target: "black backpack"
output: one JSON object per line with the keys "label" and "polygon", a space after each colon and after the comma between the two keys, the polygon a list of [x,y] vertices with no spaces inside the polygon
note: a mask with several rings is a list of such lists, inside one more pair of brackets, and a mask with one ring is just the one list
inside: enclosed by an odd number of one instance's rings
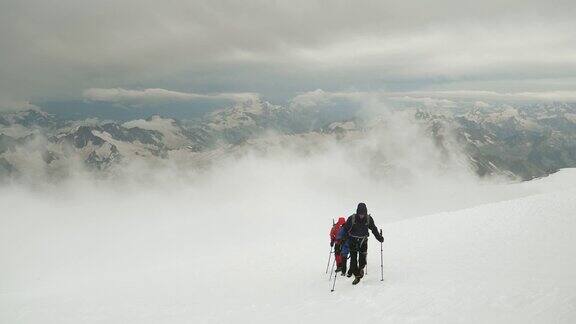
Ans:
{"label": "black backpack", "polygon": [[[352,217],[352,221],[351,226],[352,224],[351,228],[355,225],[356,221],[356,214],[354,214],[350,217]],[[369,226],[371,218],[371,216],[369,213],[366,218],[366,222],[365,225],[368,226]]]}

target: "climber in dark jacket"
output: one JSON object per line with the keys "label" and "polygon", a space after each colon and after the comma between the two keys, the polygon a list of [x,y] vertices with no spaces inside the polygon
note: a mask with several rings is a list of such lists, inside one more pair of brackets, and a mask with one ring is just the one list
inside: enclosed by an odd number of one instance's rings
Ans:
{"label": "climber in dark jacket", "polygon": [[367,244],[367,239],[369,235],[368,230],[371,230],[376,239],[382,243],[384,239],[377,229],[371,216],[368,214],[366,204],[359,202],[356,213],[350,216],[343,227],[349,245],[350,255],[350,267],[348,273],[348,277],[355,276],[353,284],[357,284],[364,275],[364,268],[366,264]]}

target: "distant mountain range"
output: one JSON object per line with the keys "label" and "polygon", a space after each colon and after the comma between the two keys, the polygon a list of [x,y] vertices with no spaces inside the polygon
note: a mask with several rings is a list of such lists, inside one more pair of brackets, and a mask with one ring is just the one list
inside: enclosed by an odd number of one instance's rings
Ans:
{"label": "distant mountain range", "polygon": [[227,154],[249,147],[271,145],[263,140],[272,136],[280,140],[290,140],[296,135],[303,141],[329,139],[344,142],[350,142],[387,127],[387,114],[402,114],[423,129],[426,136],[433,140],[440,152],[448,152],[456,146],[466,158],[471,168],[480,176],[502,174],[523,179],[545,176],[562,168],[576,166],[576,105],[560,103],[517,106],[499,103],[495,105],[475,104],[447,108],[429,107],[418,105],[387,110],[386,114],[365,114],[352,110],[348,113],[332,112],[328,109],[300,109],[275,105],[262,101],[248,101],[229,108],[210,112],[200,118],[192,120],[178,120],[154,115],[146,119],[137,119],[124,122],[88,119],[83,121],[63,120],[40,110],[32,110],[0,114],[0,177],[6,179],[33,175],[39,171],[57,177],[65,175],[71,166],[79,166],[98,172],[103,172],[126,161],[143,160],[149,162],[159,162],[174,159],[197,165],[202,165]]}

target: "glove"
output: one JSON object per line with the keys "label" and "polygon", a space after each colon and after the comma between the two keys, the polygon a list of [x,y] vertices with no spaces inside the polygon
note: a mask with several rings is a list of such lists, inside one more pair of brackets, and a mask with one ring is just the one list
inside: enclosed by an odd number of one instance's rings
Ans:
{"label": "glove", "polygon": [[384,240],[383,236],[380,236],[376,238],[378,241],[382,243]]}

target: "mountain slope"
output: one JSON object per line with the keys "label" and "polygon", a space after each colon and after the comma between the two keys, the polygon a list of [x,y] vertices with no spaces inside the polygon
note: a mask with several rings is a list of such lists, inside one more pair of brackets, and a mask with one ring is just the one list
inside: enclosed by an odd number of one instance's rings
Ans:
{"label": "mountain slope", "polygon": [[[198,191],[192,208],[190,202],[191,192],[164,197],[160,205],[157,195],[139,194],[114,202],[111,195],[93,195],[86,201],[77,200],[74,205],[44,201],[26,204],[14,198],[3,202],[6,211],[19,217],[0,216],[0,253],[3,261],[0,270],[0,323],[147,323],[236,322],[267,323],[271,321],[286,323],[414,322],[437,323],[570,323],[576,320],[576,203],[575,172],[568,170],[542,180],[512,186],[539,186],[549,192],[522,198],[384,224],[386,211],[374,211],[376,223],[384,228],[384,282],[380,282],[379,244],[370,237],[368,274],[358,286],[352,286],[349,279],[338,278],[335,292],[331,293],[324,271],[327,255],[328,210],[320,203],[313,210],[307,202],[301,206],[286,202],[285,208],[254,203],[267,197],[240,199],[243,203],[230,205],[215,198],[207,199]],[[44,213],[59,213],[48,219],[32,214],[41,205]]]}

